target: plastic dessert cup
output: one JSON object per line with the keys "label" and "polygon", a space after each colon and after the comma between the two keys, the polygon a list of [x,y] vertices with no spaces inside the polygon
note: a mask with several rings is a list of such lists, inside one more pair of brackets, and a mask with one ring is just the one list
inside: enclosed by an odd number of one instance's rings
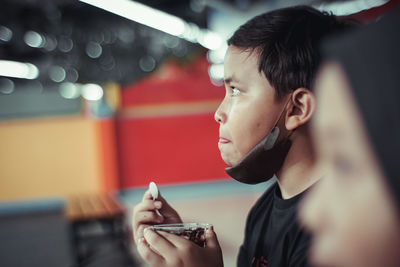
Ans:
{"label": "plastic dessert cup", "polygon": [[205,223],[179,223],[177,224],[161,224],[157,225],[149,226],[149,228],[155,231],[162,231],[174,234],[182,237],[195,243],[201,247],[205,247],[205,231],[212,225]]}

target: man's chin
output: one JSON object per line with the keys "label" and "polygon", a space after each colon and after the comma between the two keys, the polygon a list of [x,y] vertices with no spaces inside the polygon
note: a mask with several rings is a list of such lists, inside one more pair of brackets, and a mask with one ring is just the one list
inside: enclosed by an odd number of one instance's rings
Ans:
{"label": "man's chin", "polygon": [[222,159],[225,163],[228,166],[226,167],[231,167],[236,165],[238,164],[240,160],[234,159],[228,157],[224,157],[224,155],[221,155]]}

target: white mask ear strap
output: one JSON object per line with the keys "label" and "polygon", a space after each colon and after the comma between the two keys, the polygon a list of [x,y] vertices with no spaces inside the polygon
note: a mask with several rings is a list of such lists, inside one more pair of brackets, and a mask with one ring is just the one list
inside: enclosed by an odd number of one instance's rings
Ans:
{"label": "white mask ear strap", "polygon": [[268,133],[267,139],[264,144],[264,149],[266,150],[270,150],[275,144],[275,143],[279,136],[280,130],[277,125],[280,119],[281,119],[288,104],[292,95],[293,94],[290,94],[282,111],[276,122],[274,127],[269,134]]}
{"label": "white mask ear strap", "polygon": [[278,127],[276,125],[269,134],[268,134],[266,142],[264,144],[264,148],[265,150],[269,150],[273,147],[275,143],[278,138],[280,131]]}

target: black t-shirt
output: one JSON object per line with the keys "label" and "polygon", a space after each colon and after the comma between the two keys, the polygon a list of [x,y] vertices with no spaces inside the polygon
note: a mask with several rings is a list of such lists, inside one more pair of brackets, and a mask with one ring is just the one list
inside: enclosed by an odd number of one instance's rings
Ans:
{"label": "black t-shirt", "polygon": [[280,189],[276,182],[264,193],[252,208],[248,216],[246,225],[244,242],[240,248],[237,264],[238,267],[302,267],[309,266],[307,259],[307,255],[310,242],[310,235],[305,232],[298,223],[297,216],[297,210],[298,204],[304,192],[286,200],[282,199]]}

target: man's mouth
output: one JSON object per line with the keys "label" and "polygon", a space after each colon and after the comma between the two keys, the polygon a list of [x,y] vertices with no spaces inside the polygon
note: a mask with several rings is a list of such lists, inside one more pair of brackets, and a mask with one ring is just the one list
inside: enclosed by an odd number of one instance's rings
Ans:
{"label": "man's mouth", "polygon": [[222,137],[220,137],[218,143],[221,144],[226,144],[232,142],[230,140]]}

